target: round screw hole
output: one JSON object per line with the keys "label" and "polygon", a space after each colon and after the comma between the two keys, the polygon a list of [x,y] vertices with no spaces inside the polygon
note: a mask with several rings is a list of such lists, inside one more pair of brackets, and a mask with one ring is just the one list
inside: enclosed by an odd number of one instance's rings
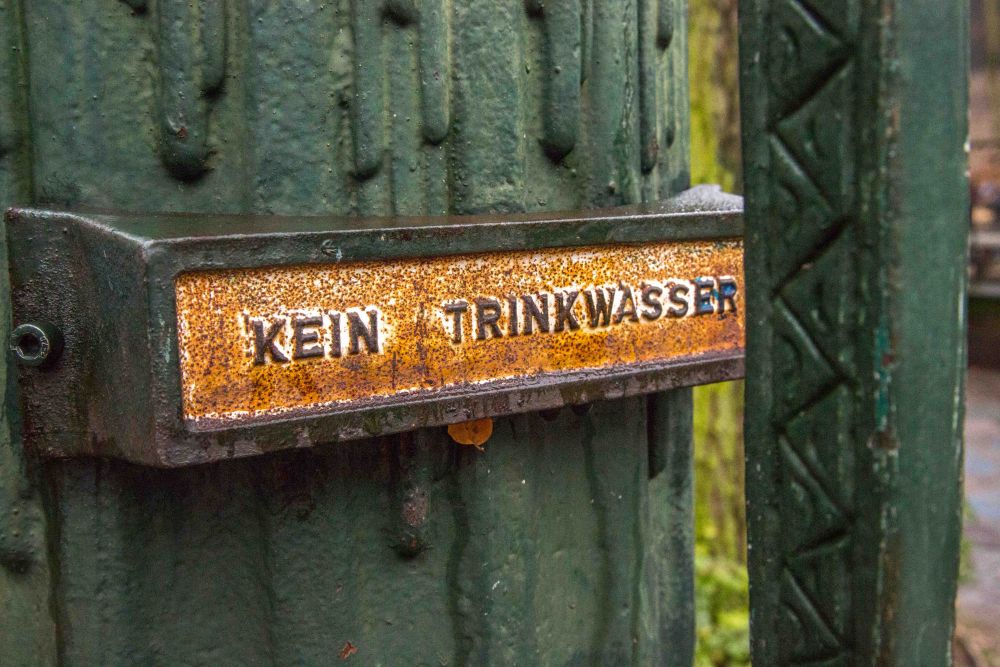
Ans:
{"label": "round screw hole", "polygon": [[33,358],[39,356],[43,346],[41,340],[33,333],[25,333],[18,339],[17,346],[19,355],[25,358]]}
{"label": "round screw hole", "polygon": [[15,357],[20,363],[30,366],[41,366],[56,360],[62,348],[62,337],[58,330],[50,324],[40,323],[42,324],[22,324],[15,328],[11,335],[10,348]]}

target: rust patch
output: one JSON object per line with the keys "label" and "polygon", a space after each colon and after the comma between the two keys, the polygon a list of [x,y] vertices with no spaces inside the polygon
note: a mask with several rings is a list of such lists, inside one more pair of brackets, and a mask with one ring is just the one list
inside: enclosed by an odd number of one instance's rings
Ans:
{"label": "rust patch", "polygon": [[676,242],[462,255],[452,257],[375,262],[189,272],[176,278],[176,300],[184,419],[192,428],[232,420],[269,420],[292,414],[345,411],[376,398],[406,401],[429,398],[444,390],[483,391],[494,381],[533,380],[581,370],[602,371],[635,364],[691,360],[711,353],[740,351],[744,344],[742,242],[736,241]]}

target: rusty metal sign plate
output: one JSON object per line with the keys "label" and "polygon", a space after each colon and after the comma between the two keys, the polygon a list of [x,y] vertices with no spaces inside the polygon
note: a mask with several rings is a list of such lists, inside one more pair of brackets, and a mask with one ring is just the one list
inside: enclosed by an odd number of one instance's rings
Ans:
{"label": "rusty metal sign plate", "polygon": [[655,205],[584,212],[419,218],[272,217],[85,213],[15,210],[7,212],[12,312],[16,334],[8,343],[16,358],[25,445],[40,456],[108,456],[161,467],[173,467],[621,397],[741,377],[743,370],[742,200],[703,188]]}
{"label": "rusty metal sign plate", "polygon": [[429,397],[444,390],[483,391],[496,382],[550,380],[566,374],[697,359],[706,355],[737,352],[743,348],[742,249],[738,240],[551,249],[362,263],[188,272],[176,278],[176,301],[184,419],[194,428],[220,428],[230,421],[263,420],[355,407],[366,403],[404,401]]}

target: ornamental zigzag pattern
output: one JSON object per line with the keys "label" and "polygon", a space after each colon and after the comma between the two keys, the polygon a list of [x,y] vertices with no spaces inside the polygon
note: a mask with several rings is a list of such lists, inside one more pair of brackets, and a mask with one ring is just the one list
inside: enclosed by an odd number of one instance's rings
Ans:
{"label": "ornamental zigzag pattern", "polygon": [[853,361],[849,345],[850,313],[847,307],[856,282],[851,267],[854,229],[853,153],[856,145],[853,118],[855,66],[851,59],[857,27],[857,0],[780,0],[769,5],[770,34],[774,35],[768,49],[770,180],[769,238],[774,240],[769,263],[776,330],[771,354],[775,380],[772,418],[778,430],[780,503],[783,522],[780,549],[784,559],[780,589],[782,622],[796,629],[797,643],[782,648],[782,664],[848,665],[852,646],[850,582],[854,477],[851,426]]}

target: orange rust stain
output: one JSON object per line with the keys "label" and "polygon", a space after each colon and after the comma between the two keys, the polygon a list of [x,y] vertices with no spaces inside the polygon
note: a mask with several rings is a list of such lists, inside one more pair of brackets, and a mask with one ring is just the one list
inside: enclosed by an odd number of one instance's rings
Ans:
{"label": "orange rust stain", "polygon": [[340,652],[339,656],[341,660],[346,660],[358,652],[358,648],[349,641],[344,644]]}
{"label": "orange rust stain", "polygon": [[447,430],[450,437],[457,443],[461,445],[473,446],[482,451],[482,445],[486,443],[492,435],[493,431],[493,420],[490,418],[473,420],[449,425]]}
{"label": "orange rust stain", "polygon": [[[735,241],[675,242],[480,254],[374,262],[188,272],[179,276],[175,284],[184,418],[190,423],[248,418],[269,419],[300,411],[329,410],[365,399],[406,399],[426,397],[444,389],[586,369],[605,370],[637,363],[696,358],[707,353],[740,351],[744,345],[742,243]],[[572,311],[581,328],[524,335],[524,306],[520,303],[521,335],[511,336],[507,298],[548,293],[551,329],[556,320],[552,296],[559,291],[628,285],[637,290],[650,280],[668,289],[672,283],[703,277],[733,276],[737,281],[736,312],[696,316],[625,319],[610,326],[591,327],[582,290]],[[368,325],[371,309],[377,309],[379,351],[372,354],[361,340],[355,355],[348,348],[347,314]],[[502,307],[498,339],[488,326],[486,340],[476,339],[475,299],[496,298]],[[255,363],[255,319],[267,330],[276,320],[286,323],[274,335],[273,344],[289,361],[276,360],[267,349],[263,363]],[[293,319],[319,317],[322,324],[302,330],[317,337],[301,346],[305,352],[323,350],[322,356],[295,359]],[[442,307],[456,300],[467,300],[470,309],[463,316],[463,342],[454,343],[453,318]],[[341,313],[341,357],[331,356],[335,345],[331,313]],[[666,292],[661,298],[665,312],[670,304]]]}

